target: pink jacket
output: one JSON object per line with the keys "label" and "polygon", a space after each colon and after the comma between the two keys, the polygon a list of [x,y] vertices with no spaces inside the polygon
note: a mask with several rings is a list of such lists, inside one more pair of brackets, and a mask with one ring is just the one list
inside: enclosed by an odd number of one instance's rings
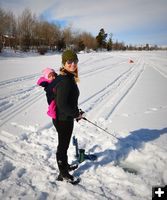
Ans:
{"label": "pink jacket", "polygon": [[47,113],[48,115],[49,116],[54,119],[56,119],[56,104],[54,100],[53,99],[50,105],[49,105]]}
{"label": "pink jacket", "polygon": [[42,77],[39,78],[37,82],[37,86],[38,84],[40,87],[43,82],[47,82],[48,84],[52,82],[53,81],[49,80],[42,76]]}
{"label": "pink jacket", "polygon": [[[56,104],[54,100],[52,100],[48,107],[48,111],[47,112],[48,116],[49,116],[54,119],[56,119]],[[37,85],[44,87],[46,87],[44,83],[45,82],[49,84],[53,81],[51,81],[49,80],[44,77],[40,77],[38,81],[37,80]]]}

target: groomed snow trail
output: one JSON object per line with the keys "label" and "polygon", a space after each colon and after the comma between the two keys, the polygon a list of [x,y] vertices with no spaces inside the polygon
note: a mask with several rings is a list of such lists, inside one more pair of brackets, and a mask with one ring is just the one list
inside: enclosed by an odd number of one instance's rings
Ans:
{"label": "groomed snow trail", "polygon": [[[80,176],[82,180],[80,184],[76,186],[60,182],[51,183],[55,180],[58,173],[56,161],[57,134],[51,122],[51,119],[46,116],[47,105],[45,95],[43,89],[37,86],[36,82],[40,75],[47,58],[21,58],[21,63],[26,65],[26,62],[34,62],[32,66],[36,66],[40,63],[39,71],[35,71],[25,75],[23,74],[0,82],[0,124],[1,128],[0,139],[0,199],[6,200],[10,199],[55,200],[59,199],[82,200],[96,199],[99,200],[142,200],[147,200],[151,199],[153,185],[163,185],[167,184],[167,151],[166,147],[167,137],[167,128],[165,121],[167,114],[167,64],[167,59],[166,52],[108,52],[102,53],[79,54],[79,69],[80,81],[79,85],[80,91],[79,107],[86,111],[86,117],[98,125],[120,138],[120,142],[103,131],[82,120],[78,123],[75,123],[74,133],[79,141],[79,148],[84,148],[87,153],[95,153],[98,157],[97,161],[93,162],[85,160],[73,174]],[[75,162],[75,149],[71,144],[69,150],[69,162]],[[60,60],[60,55],[47,57],[54,65],[55,60]],[[134,63],[128,63],[129,58],[133,59]],[[10,62],[6,61],[10,70]],[[42,63],[38,62],[42,59]],[[3,62],[5,65],[5,58]],[[158,95],[157,99],[154,98]]]}

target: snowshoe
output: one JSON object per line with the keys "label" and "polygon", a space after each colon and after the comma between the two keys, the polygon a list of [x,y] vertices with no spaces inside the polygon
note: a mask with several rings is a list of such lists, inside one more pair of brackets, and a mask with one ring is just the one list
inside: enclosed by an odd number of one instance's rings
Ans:
{"label": "snowshoe", "polygon": [[75,177],[69,174],[64,175],[60,174],[59,173],[57,180],[60,181],[65,181],[74,185],[78,184],[81,180],[79,177]]}

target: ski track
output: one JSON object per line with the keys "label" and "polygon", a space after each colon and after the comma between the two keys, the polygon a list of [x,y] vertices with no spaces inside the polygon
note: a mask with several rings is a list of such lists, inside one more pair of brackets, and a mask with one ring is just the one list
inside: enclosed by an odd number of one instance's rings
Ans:
{"label": "ski track", "polygon": [[32,85],[32,81],[36,82],[39,77],[40,73],[36,73],[36,74],[24,76],[3,81],[0,82],[0,89],[3,89],[5,86],[5,94],[1,93],[0,102],[0,126],[1,126],[14,117],[19,114],[27,108],[31,106],[39,100],[44,94],[42,90],[36,85]]}
{"label": "ski track", "polygon": [[[153,56],[149,56],[149,60],[144,54],[143,58],[144,56],[144,61],[147,66],[148,64],[148,66],[153,68],[165,78],[167,78],[167,68],[166,59],[163,57],[157,57],[155,54],[155,56],[151,55]],[[159,65],[159,61],[161,64],[162,65]],[[156,60],[155,58],[156,57]]]}
{"label": "ski track", "polygon": [[[78,105],[82,106],[89,102],[90,106],[85,109],[86,112],[96,109],[97,111],[96,117],[100,116],[102,112],[107,114],[103,117],[106,119],[109,119],[113,112],[124,98],[128,94],[135,84],[144,69],[143,69],[142,65],[145,65],[141,62],[146,62],[146,58],[140,58],[143,56],[140,56],[134,65],[117,77],[116,77],[114,81],[110,82],[104,87],[84,100]],[[27,108],[31,106],[39,100],[44,95],[43,91],[37,89],[38,86],[32,86],[25,88],[21,91],[16,90],[11,94],[19,101],[11,102],[7,99],[12,96],[9,94],[4,97],[0,99],[0,120],[1,118],[0,127],[4,124],[9,120]],[[91,70],[81,71],[80,76],[85,77],[91,76],[106,70],[111,70],[119,65],[125,63],[126,56],[122,56],[122,60],[118,62],[112,63],[112,66],[102,64],[106,60],[113,59],[113,56],[112,56],[101,59],[103,60],[92,57],[89,59],[84,60],[81,64],[86,66],[93,65]],[[16,85],[20,84],[24,85],[27,81],[38,80],[40,73],[29,75],[3,81],[0,82],[0,89],[4,87],[7,89],[12,86],[16,89]],[[157,71],[167,79],[167,76],[165,72],[160,69],[154,64],[149,61],[149,64]],[[140,66],[141,69],[135,70],[135,66]],[[94,67],[94,63],[98,63],[99,64]],[[108,103],[106,102],[112,102],[112,105]],[[23,96],[20,95],[23,94]]]}
{"label": "ski track", "polygon": [[[104,87],[100,90],[95,93],[86,99],[81,102],[80,101],[80,106],[84,105],[86,103],[96,97],[96,98],[92,104],[95,104],[98,100],[99,99],[100,99],[107,94],[108,94],[108,93],[113,85],[114,84],[118,81],[120,81],[122,77],[128,73],[132,68],[131,66],[131,68],[124,72],[113,81],[109,83]],[[86,111],[91,110],[89,109],[93,107],[91,107],[90,107],[86,109]],[[107,89],[107,93],[106,91]]]}
{"label": "ski track", "polygon": [[0,125],[1,126],[6,123],[6,122],[22,112],[23,111],[25,111],[25,109],[31,106],[35,103],[43,96],[44,96],[43,92],[39,92],[34,95],[31,95],[26,98],[24,98],[20,101],[17,102],[13,105],[12,106],[9,102],[9,106],[8,104],[7,109],[1,112],[0,117],[1,120]]}
{"label": "ski track", "polygon": [[[31,106],[44,96],[43,90],[39,89],[39,92],[38,90],[38,86],[34,85],[27,86],[27,82],[32,83],[32,81],[36,82],[39,77],[40,73],[36,73],[36,74],[29,75],[11,79],[5,81],[1,81],[0,84],[0,89],[2,89],[5,87],[8,92],[0,98],[0,126],[4,125],[6,122],[14,117],[19,114],[27,108]],[[81,76],[82,77],[94,75],[96,73],[102,73],[100,72],[113,68],[109,65],[103,65],[105,66],[98,65],[92,69],[84,72],[81,71],[80,77]],[[99,59],[91,61],[91,59],[89,60],[84,61],[84,65],[93,64],[97,61],[99,63],[109,59],[112,59],[112,57],[108,57],[101,60]],[[117,62],[112,65],[115,67],[123,62],[121,61],[122,62]],[[16,88],[18,89],[13,91],[13,90],[10,88]],[[13,100],[12,102],[11,100],[11,95]],[[9,92],[12,91],[12,93]]]}
{"label": "ski track", "polygon": [[[167,72],[163,69],[152,63],[151,64],[151,66],[159,73],[165,78],[167,79]],[[148,63],[149,64],[150,66],[150,63]]]}
{"label": "ski track", "polygon": [[[131,90],[143,72],[146,66],[152,67],[154,69],[164,77],[167,78],[167,73],[163,68],[165,67],[159,67],[152,61],[148,61],[146,57],[144,57],[140,56],[134,66],[129,69],[116,78],[116,79],[100,90],[86,99],[80,103],[80,106],[82,106],[89,101],[90,106],[85,109],[85,111],[90,112],[96,110],[96,118],[98,118],[103,115],[101,114],[103,113],[107,113],[102,117],[106,120],[107,120],[111,117],[113,113],[126,96]],[[102,70],[107,70],[112,68],[110,67],[106,67],[105,65],[104,69],[101,69]],[[119,63],[115,63],[115,65],[123,64],[125,62],[121,62]],[[135,71],[135,66],[139,66],[137,67]],[[110,102],[112,102],[112,106],[111,104]],[[93,69],[92,71],[89,72],[93,72]],[[166,61],[165,58],[164,61]],[[98,69],[100,70],[100,67]]]}
{"label": "ski track", "polygon": [[[103,88],[85,100],[80,103],[80,106],[83,105],[89,101],[89,107],[87,107],[85,111],[92,111],[96,110],[96,118],[99,118],[99,116],[102,116],[102,113],[106,113],[104,117],[105,120],[109,119],[113,112],[117,107],[119,104],[130,91],[133,87],[137,81],[144,69],[143,70],[143,65],[144,65],[142,61],[138,60],[137,64],[131,67],[126,71],[124,72],[113,81]],[[137,65],[141,66],[137,69],[136,67]],[[111,104],[110,102],[112,102],[112,106]]]}
{"label": "ski track", "polygon": [[17,78],[9,79],[4,81],[0,81],[0,88],[3,87],[7,86],[12,85],[18,82],[22,82],[26,80],[31,80],[35,78],[39,77],[40,73],[37,73],[32,75],[22,76]]}
{"label": "ski track", "polygon": [[81,72],[80,77],[88,77],[92,75],[94,76],[95,74],[105,71],[109,69],[113,69],[114,68],[119,66],[117,65],[120,65],[124,63],[125,62],[118,62],[111,64],[116,66],[114,66],[114,67],[110,65],[105,65],[101,66],[100,64],[100,66],[93,69],[89,70],[85,72]]}
{"label": "ski track", "polygon": [[[125,97],[131,90],[136,83],[142,73],[144,69],[143,68],[143,64],[140,64],[140,68],[136,70],[131,71],[130,75],[129,73],[128,75],[121,84],[122,85],[118,86],[114,92],[113,98],[112,96],[108,101],[108,102],[113,101],[112,106],[112,108],[108,109],[104,111],[104,113],[106,113],[105,117],[103,117],[107,120],[109,119],[115,110],[124,99]],[[108,114],[107,111],[107,110],[108,110]],[[113,100],[114,98],[114,102]],[[109,105],[110,107],[110,104]]]}
{"label": "ski track", "polygon": [[[43,90],[37,90],[39,86],[32,86],[25,88],[24,87],[21,91],[19,90],[12,92],[13,98],[18,100],[11,102],[7,99],[11,97],[9,94],[2,98],[0,104],[0,112],[1,110],[0,117],[1,121],[0,122],[0,126],[4,125],[7,121],[19,114],[27,108],[31,106],[44,96]],[[118,95],[117,100],[115,100],[114,106],[108,105],[111,107],[109,112],[107,108],[105,119],[108,119],[109,117],[118,105],[123,99],[130,89],[126,88],[128,86],[124,86],[124,84],[134,69],[134,65],[120,75],[113,81],[109,83],[103,88],[79,104],[81,106],[89,101],[90,106],[85,109],[85,111],[90,111],[96,108],[96,110],[104,104],[105,106],[110,99],[114,99],[121,87],[124,87],[124,91],[125,91],[123,95]],[[32,75],[24,76],[0,82],[0,87],[6,87],[6,90],[12,86],[14,88],[18,88],[19,84],[26,85],[26,82],[30,82],[31,80],[38,80],[40,72]],[[90,70],[85,71],[80,74],[81,77],[89,77],[96,74],[106,70],[111,70],[116,67],[125,63],[124,58],[123,60],[112,63],[112,66],[108,65],[98,65],[94,67]],[[92,64],[94,66],[94,62],[102,63],[106,60],[112,59],[114,57],[112,56],[102,59],[104,60],[97,59],[95,60],[94,58],[84,61],[84,65],[88,65]],[[136,63],[136,65],[139,65],[139,59]],[[104,112],[101,108],[99,112]],[[100,115],[100,113],[96,116]],[[23,96],[20,95],[23,94]],[[136,78],[132,79],[133,80]]]}

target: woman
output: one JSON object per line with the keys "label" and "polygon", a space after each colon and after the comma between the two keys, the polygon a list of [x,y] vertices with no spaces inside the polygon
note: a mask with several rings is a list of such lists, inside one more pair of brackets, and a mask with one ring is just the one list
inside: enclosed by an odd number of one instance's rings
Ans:
{"label": "woman", "polygon": [[58,133],[58,143],[56,156],[57,160],[57,162],[60,173],[58,177],[58,180],[63,181],[64,179],[72,183],[77,180],[68,172],[70,171],[77,167],[78,166],[70,166],[68,163],[68,159],[67,152],[73,130],[74,122],[74,117],[78,120],[82,119],[82,113],[78,108],[78,104],[79,90],[77,85],[78,79],[78,58],[76,53],[70,50],[66,50],[62,55],[62,65],[63,65],[60,69],[60,77],[61,81],[59,81],[56,85],[54,89],[55,93],[56,111],[56,119],[53,119],[53,123]]}

